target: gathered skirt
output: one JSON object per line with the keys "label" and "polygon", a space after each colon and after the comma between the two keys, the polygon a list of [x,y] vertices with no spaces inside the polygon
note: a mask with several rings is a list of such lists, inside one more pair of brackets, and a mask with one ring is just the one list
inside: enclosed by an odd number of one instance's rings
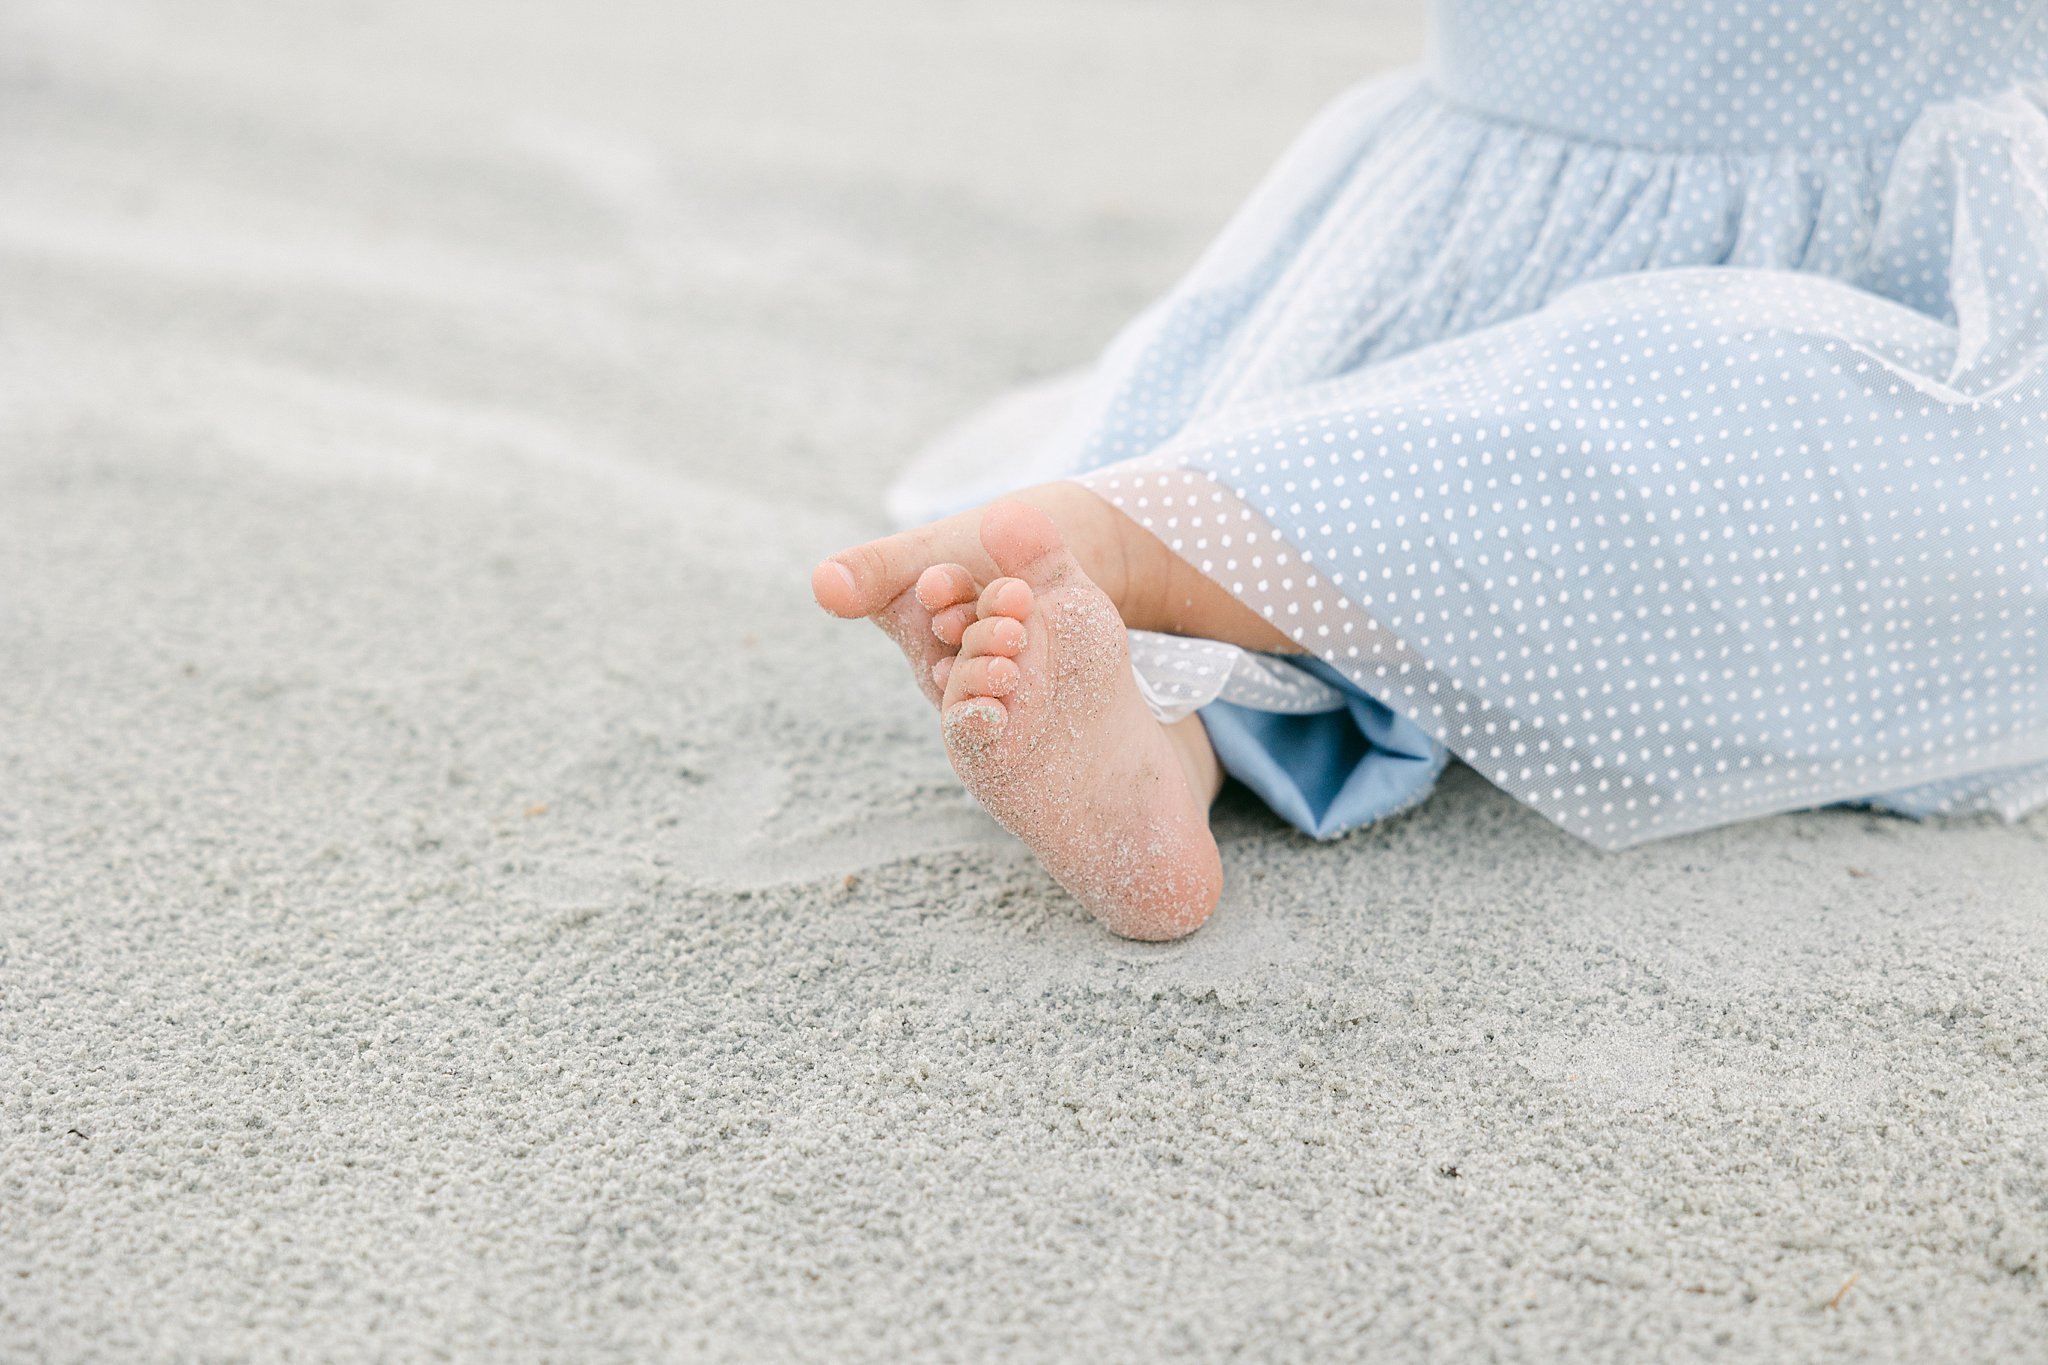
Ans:
{"label": "gathered skirt", "polygon": [[1586,71],[1506,63],[1502,12],[1568,46],[1599,6],[1448,5],[1433,67],[1379,78],[1344,95],[1309,129],[1186,278],[1121,334],[1087,375],[1011,400],[932,452],[891,496],[898,515],[916,518],[1046,478],[1078,478],[1282,630],[1308,659],[1249,655],[1224,644],[1133,636],[1134,667],[1163,719],[1200,710],[1226,766],[1304,831],[1330,836],[1416,804],[1452,755],[1568,831],[1610,848],[1788,809],[1859,800],[1917,814],[1988,809],[2013,818],[2048,801],[2048,97],[2037,34],[1997,31],[1994,7],[1958,5],[1938,37],[1983,51],[1916,53],[1934,38],[1896,38],[1878,57],[1907,64],[1920,87],[1865,60],[1856,86],[1825,48],[1865,41],[1862,21],[1807,36],[1813,73],[1783,61],[1745,79],[1756,118],[1712,118],[1725,90],[1589,108],[1563,92]]}

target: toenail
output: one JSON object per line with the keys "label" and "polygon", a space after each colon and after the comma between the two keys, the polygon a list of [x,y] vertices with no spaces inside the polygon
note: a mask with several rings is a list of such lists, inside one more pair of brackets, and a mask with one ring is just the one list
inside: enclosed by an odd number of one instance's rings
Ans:
{"label": "toenail", "polygon": [[837,574],[849,591],[857,591],[858,585],[854,575],[851,570],[844,565],[834,561],[828,561],[829,565]]}

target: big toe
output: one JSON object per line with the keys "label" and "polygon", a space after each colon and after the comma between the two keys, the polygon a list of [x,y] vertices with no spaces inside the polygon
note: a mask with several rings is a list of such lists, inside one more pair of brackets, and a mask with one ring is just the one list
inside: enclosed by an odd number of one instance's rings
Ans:
{"label": "big toe", "polygon": [[815,600],[831,614],[845,618],[866,614],[862,609],[865,599],[851,570],[834,560],[829,559],[817,565],[812,574],[811,583]]}
{"label": "big toe", "polygon": [[993,505],[984,513],[980,528],[981,543],[1004,575],[1042,582],[1048,565],[1065,562],[1065,544],[1054,522],[1041,510],[1018,501],[1002,501]]}
{"label": "big toe", "polygon": [[876,615],[913,588],[923,571],[938,557],[931,552],[935,528],[927,527],[892,535],[843,550],[816,566],[812,576],[813,593],[820,605],[832,614],[845,618]]}

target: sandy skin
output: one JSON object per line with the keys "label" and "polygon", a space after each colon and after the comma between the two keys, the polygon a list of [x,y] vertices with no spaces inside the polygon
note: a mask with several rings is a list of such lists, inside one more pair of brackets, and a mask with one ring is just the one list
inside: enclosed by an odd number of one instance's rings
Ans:
{"label": "sandy skin", "polygon": [[[1054,877],[1106,926],[1124,937],[1162,941],[1187,935],[1207,920],[1221,892],[1221,867],[1207,815],[1222,778],[1198,718],[1165,727],[1153,717],[1136,689],[1118,607],[1081,567],[1050,516],[1038,507],[1007,500],[980,512],[976,550],[982,574],[959,562],[932,563],[919,574],[911,591],[889,601],[872,618],[899,643],[940,707],[942,735],[955,772],[995,819],[1030,846]],[[814,590],[829,611],[845,601],[841,566],[828,560],[814,576]]]}

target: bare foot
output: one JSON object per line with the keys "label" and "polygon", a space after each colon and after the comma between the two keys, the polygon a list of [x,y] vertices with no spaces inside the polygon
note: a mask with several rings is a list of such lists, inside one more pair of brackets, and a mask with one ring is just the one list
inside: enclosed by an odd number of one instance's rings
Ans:
{"label": "bare foot", "polygon": [[[970,625],[956,606],[941,609],[940,629],[961,621],[958,656],[932,661],[942,691],[943,738],[956,773],[997,820],[1031,847],[1052,874],[1108,928],[1127,937],[1159,941],[1184,936],[1205,922],[1221,893],[1221,867],[1206,815],[1221,778],[1198,718],[1162,727],[1139,696],[1131,670],[1124,624],[1111,600],[1084,574],[1049,517],[1030,505],[1001,501],[982,514],[979,540],[990,562],[1004,574],[981,589]],[[944,565],[918,580],[936,598],[953,596],[970,575],[959,565]]]}
{"label": "bare foot", "polygon": [[[1278,629],[1170,550],[1164,543],[1087,488],[1064,480],[1022,491],[1009,501],[1036,508],[1051,519],[1073,560],[1108,598],[1127,627],[1226,641],[1252,649],[1291,651],[1296,648]],[[927,696],[939,700],[930,678],[933,665],[953,655],[966,620],[955,618],[949,638],[944,613],[972,600],[976,586],[1002,573],[987,552],[980,535],[985,509],[978,509],[844,550],[816,566],[812,576],[813,595],[824,609],[841,618],[869,617],[902,648]]]}

